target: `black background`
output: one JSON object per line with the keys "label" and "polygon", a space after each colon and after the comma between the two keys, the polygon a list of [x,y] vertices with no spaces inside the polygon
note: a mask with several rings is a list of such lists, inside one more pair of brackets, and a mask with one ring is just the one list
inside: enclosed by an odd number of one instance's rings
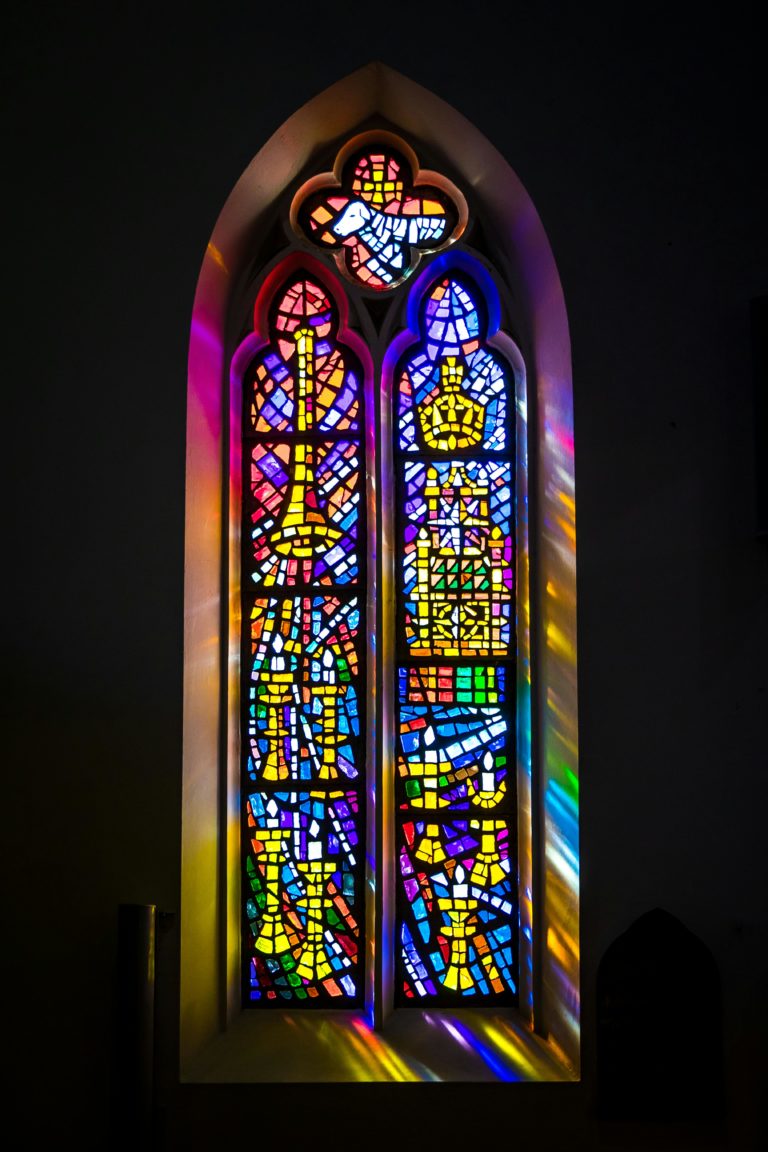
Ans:
{"label": "black background", "polygon": [[[291,1091],[187,1093],[181,1118],[175,1114],[173,1040],[161,1052],[166,1147],[257,1142],[269,1110],[289,1108],[288,1149],[311,1147],[312,1103],[359,1148],[376,1134],[415,1148],[402,1134],[433,1132],[481,1147],[613,1147],[595,1116],[595,978],[604,949],[643,911],[663,905],[710,948],[722,978],[727,1098],[726,1148],[758,1148],[764,1127],[757,1101],[764,1085],[768,930],[765,855],[767,741],[768,540],[758,532],[756,440],[766,449],[766,429],[757,427],[750,319],[752,301],[766,294],[765,102],[758,33],[751,6],[572,4],[318,4],[180,6],[19,5],[4,19],[3,456],[6,461],[4,643],[4,986],[10,1010],[4,1045],[13,1073],[6,1087],[29,1148],[68,1135],[83,1149],[116,1146],[109,1116],[117,906],[130,901],[179,910],[185,395],[190,312],[205,247],[226,197],[256,152],[294,111],[328,85],[377,59],[443,97],[488,137],[515,170],[540,214],[558,265],[571,327],[575,395],[578,547],[584,1077],[580,1086],[532,1085],[500,1096],[466,1086],[335,1088]],[[667,1132],[648,1135],[639,1116],[620,1137],[650,1148],[683,1146]],[[678,1046],[681,1069],[697,1059],[672,1019],[660,1021],[659,1044]],[[164,948],[174,956],[179,923],[169,920]]]}

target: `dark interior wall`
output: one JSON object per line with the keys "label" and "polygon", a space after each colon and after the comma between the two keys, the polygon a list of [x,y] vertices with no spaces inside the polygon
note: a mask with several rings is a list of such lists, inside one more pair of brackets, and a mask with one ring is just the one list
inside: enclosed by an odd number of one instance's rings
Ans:
{"label": "dark interior wall", "polygon": [[[539,210],[559,268],[571,325],[575,389],[578,551],[580,756],[582,768],[584,1080],[576,1093],[570,1138],[591,1148],[596,967],[609,943],[645,910],[662,905],[698,935],[715,956],[722,981],[730,1148],[757,1148],[757,1099],[764,1063],[768,934],[764,841],[767,726],[768,540],[757,533],[750,301],[767,292],[764,127],[749,6],[736,2],[720,13],[692,4],[458,4],[430,12],[400,2],[381,8],[301,3],[288,6],[215,4],[207,12],[72,5],[19,7],[7,22],[4,48],[6,188],[5,236],[6,482],[7,757],[5,948],[16,1100],[30,1130],[79,1136],[81,1147],[107,1148],[117,906],[132,901],[179,911],[185,392],[188,331],[198,269],[218,212],[251,157],[293,111],[332,82],[377,58],[436,93],[470,119],[509,161]],[[563,1088],[545,1085],[531,1114],[544,1133],[554,1122]],[[696,1059],[672,1020],[663,1020],[658,1042],[679,1045],[681,1066]],[[403,1097],[392,1091],[385,1109],[393,1133]],[[172,1038],[160,1053],[166,1082],[172,1062]],[[178,925],[169,924],[165,948],[173,958]]]}

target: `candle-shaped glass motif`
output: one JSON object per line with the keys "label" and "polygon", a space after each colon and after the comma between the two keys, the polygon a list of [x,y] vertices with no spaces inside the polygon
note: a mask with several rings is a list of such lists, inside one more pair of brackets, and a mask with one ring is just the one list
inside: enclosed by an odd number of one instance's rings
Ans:
{"label": "candle-shaped glass motif", "polygon": [[398,965],[395,995],[397,1004],[516,1003],[518,918],[514,806],[515,725],[514,704],[515,677],[513,444],[514,378],[511,368],[489,342],[490,286],[469,277],[465,268],[421,279],[409,314],[417,317],[417,331],[395,367],[394,425],[399,577],[396,784],[400,886],[397,904]]}
{"label": "candle-shaped glass motif", "polygon": [[328,283],[317,270],[296,269],[268,280],[256,304],[254,334],[244,343],[243,466],[244,539],[243,544],[243,688],[248,702],[243,726],[244,806],[247,822],[244,995],[247,1004],[291,1006],[314,1003],[349,1007],[362,1005],[361,927],[364,922],[361,844],[364,835],[362,674],[364,633],[360,626],[360,604],[365,602],[365,458],[362,359],[344,340],[340,312]]}

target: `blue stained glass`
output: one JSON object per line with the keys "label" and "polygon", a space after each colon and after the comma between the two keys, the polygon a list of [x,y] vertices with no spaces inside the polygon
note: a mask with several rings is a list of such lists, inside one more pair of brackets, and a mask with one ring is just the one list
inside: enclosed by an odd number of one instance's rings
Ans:
{"label": "blue stained glass", "polygon": [[249,626],[250,653],[243,659],[245,712],[244,801],[247,816],[244,885],[245,998],[250,1004],[360,1006],[363,908],[362,858],[356,849],[363,830],[359,694],[362,639],[355,597],[344,589],[365,596],[365,524],[360,494],[364,490],[365,458],[358,431],[362,427],[363,377],[357,354],[340,341],[337,309],[324,285],[302,271],[290,273],[269,304],[256,303],[255,316],[270,316],[266,342],[250,362],[243,383],[243,540],[243,618]]}
{"label": "blue stained glass", "polygon": [[[514,661],[514,441],[506,419],[514,414],[512,370],[487,342],[486,316],[496,311],[466,274],[446,271],[429,283],[425,274],[408,317],[417,338],[395,367],[395,462],[397,497],[403,510],[399,540],[400,652],[409,652],[415,663],[397,667],[397,718],[396,799],[400,864],[398,912],[403,947],[399,959],[398,1003],[513,1003],[516,995],[514,924],[517,917],[514,820],[516,741],[513,701],[507,700],[505,660]],[[416,975],[423,967],[430,981]]]}

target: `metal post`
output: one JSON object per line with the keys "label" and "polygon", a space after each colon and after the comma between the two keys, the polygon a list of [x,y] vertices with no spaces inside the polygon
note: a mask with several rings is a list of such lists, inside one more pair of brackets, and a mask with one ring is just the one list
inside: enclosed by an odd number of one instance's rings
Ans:
{"label": "metal post", "polygon": [[115,1071],[116,1133],[121,1148],[146,1149],[152,1148],[154,1064],[156,906],[152,904],[119,904],[118,909],[118,929],[116,1049]]}

